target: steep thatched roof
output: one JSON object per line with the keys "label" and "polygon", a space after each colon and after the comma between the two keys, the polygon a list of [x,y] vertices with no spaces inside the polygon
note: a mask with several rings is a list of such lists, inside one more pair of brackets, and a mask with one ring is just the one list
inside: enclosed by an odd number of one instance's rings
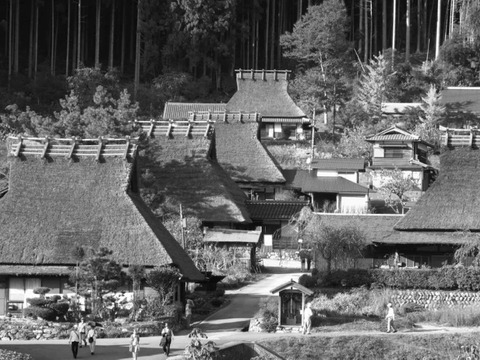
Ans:
{"label": "steep thatched roof", "polygon": [[215,125],[215,136],[216,156],[219,163],[235,182],[251,183],[253,182],[270,183],[284,183],[285,179],[281,172],[268,152],[258,139],[258,123],[225,123],[217,122]]}
{"label": "steep thatched roof", "polygon": [[440,175],[434,183],[418,201],[417,203],[395,227],[399,230],[419,230],[440,231],[445,230],[450,231],[463,230],[480,231],[480,151],[466,148],[462,148],[448,151],[441,155],[440,164]]}
{"label": "steep thatched roof", "polygon": [[412,232],[398,231],[394,229],[395,224],[404,219],[404,215],[370,214],[363,215],[337,214],[318,214],[324,224],[336,227],[340,227],[348,225],[354,225],[358,227],[366,237],[367,242],[371,244],[382,244],[386,245],[407,244],[415,245],[426,244],[443,244],[454,245],[461,244],[467,241],[468,236],[460,233],[442,232],[428,232],[416,231]]}
{"label": "steep thatched roof", "polygon": [[214,229],[208,229],[205,234],[204,239],[204,243],[215,243],[219,244],[224,243],[235,244],[256,244],[260,241],[261,231],[251,230],[224,229],[216,228]]}
{"label": "steep thatched roof", "polygon": [[[135,164],[135,145],[123,143],[117,150],[107,152],[108,143],[103,145],[94,141],[77,144],[59,145],[55,142],[41,144],[37,141],[24,141],[22,146],[15,145],[11,147],[11,167],[9,191],[0,201],[0,265],[53,266],[54,273],[57,266],[74,265],[76,261],[72,252],[77,246],[96,248],[105,247],[113,251],[113,258],[122,265],[137,265],[153,266],[175,264],[186,278],[195,281],[203,278],[188,255],[143,202],[135,191],[135,183],[131,179]],[[65,154],[65,150],[70,148],[70,156]],[[43,148],[42,153],[37,152]]]}
{"label": "steep thatched roof", "polygon": [[226,107],[226,103],[195,103],[173,102],[166,102],[163,115],[163,119],[168,120],[173,119],[171,120],[188,119],[189,117],[189,113],[194,112],[221,112],[225,111]]}
{"label": "steep thatched roof", "polygon": [[246,197],[242,190],[236,184],[215,161],[210,159],[211,140],[203,137],[187,138],[181,136],[173,139],[161,137],[151,140],[148,157],[149,161],[142,161],[142,169],[152,174],[152,186],[160,193],[167,195],[182,204],[187,214],[193,215],[204,221],[214,222],[237,223],[251,223],[245,204]]}
{"label": "steep thatched roof", "polygon": [[441,91],[440,103],[446,106],[447,110],[451,111],[470,112],[478,114],[480,113],[480,87],[449,87]]}
{"label": "steep thatched roof", "polygon": [[269,118],[296,118],[300,119],[306,116],[302,110],[298,107],[287,92],[289,71],[266,71],[260,70],[254,71],[236,70],[237,86],[237,91],[229,101],[226,108],[228,112],[235,111],[257,112],[262,115],[262,122]]}

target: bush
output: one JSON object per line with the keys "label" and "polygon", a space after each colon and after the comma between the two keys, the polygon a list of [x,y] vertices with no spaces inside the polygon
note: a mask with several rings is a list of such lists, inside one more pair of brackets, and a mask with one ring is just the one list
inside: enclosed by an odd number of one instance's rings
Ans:
{"label": "bush", "polygon": [[31,298],[27,299],[27,301],[31,306],[42,307],[44,307],[50,304],[51,302],[50,300],[43,298]]}
{"label": "bush", "polygon": [[62,303],[57,303],[57,302],[49,305],[49,309],[50,308],[55,311],[56,315],[56,316],[63,317],[66,315],[69,309],[69,304],[64,302]]}
{"label": "bush", "polygon": [[309,275],[305,274],[304,274],[300,276],[298,282],[299,284],[308,288],[311,288],[315,286],[317,282],[315,278]]}
{"label": "bush", "polygon": [[31,306],[25,309],[25,314],[26,316],[30,316],[36,318],[41,318],[48,321],[51,321],[56,319],[56,312],[52,309],[47,307],[43,307]]}
{"label": "bush", "polygon": [[2,349],[0,349],[0,359],[9,360],[33,360],[33,359],[29,354],[25,354],[13,351]]}
{"label": "bush", "polygon": [[259,310],[255,316],[255,317],[262,318],[262,321],[260,325],[261,329],[270,332],[275,332],[278,325],[278,300],[275,298],[260,298]]}
{"label": "bush", "polygon": [[223,303],[224,302],[223,299],[219,298],[215,298],[210,301],[210,302],[212,306],[217,307],[221,306]]}

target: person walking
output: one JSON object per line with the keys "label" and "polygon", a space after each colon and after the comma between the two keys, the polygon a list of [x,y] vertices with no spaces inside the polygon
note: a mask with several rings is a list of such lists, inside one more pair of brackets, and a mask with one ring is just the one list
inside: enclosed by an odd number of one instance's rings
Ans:
{"label": "person walking", "polygon": [[78,331],[78,327],[75,323],[70,333],[69,339],[68,341],[71,347],[71,348],[73,355],[74,358],[77,358],[78,350],[79,346],[80,336]]}
{"label": "person walking", "polygon": [[86,337],[87,325],[84,320],[85,320],[82,316],[81,319],[78,325],[78,330],[80,337],[80,347],[84,346],[83,345],[83,343],[86,348],[87,344],[87,340]]}
{"label": "person walking", "polygon": [[132,335],[130,337],[130,341],[129,350],[132,354],[132,358],[133,360],[137,360],[138,353],[140,349],[139,343],[140,339],[136,329],[134,327]]}
{"label": "person walking", "polygon": [[397,332],[397,331],[394,325],[395,315],[393,307],[391,303],[388,303],[387,306],[387,313],[386,317],[387,323],[387,333],[389,333],[393,332],[393,333]]}
{"label": "person walking", "polygon": [[174,336],[173,331],[169,328],[169,324],[165,322],[165,325],[161,332],[162,338],[161,342],[164,353],[169,357],[171,342]]}
{"label": "person walking", "polygon": [[308,334],[308,336],[311,332],[311,326],[312,322],[313,312],[311,308],[311,303],[307,303],[306,306],[306,307],[303,313],[303,326],[302,333],[304,334]]}
{"label": "person walking", "polygon": [[189,327],[191,326],[192,314],[192,308],[194,307],[194,303],[193,300],[189,299],[186,300],[185,313],[186,323],[187,327]]}
{"label": "person walking", "polygon": [[95,325],[92,325],[89,329],[87,333],[87,337],[90,349],[91,355],[94,355],[95,351],[95,347],[96,343],[97,333],[95,329]]}

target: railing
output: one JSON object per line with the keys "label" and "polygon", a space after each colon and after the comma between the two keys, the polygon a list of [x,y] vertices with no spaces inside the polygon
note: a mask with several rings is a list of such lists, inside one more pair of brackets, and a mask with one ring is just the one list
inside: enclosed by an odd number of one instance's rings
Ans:
{"label": "railing", "polygon": [[212,121],[180,121],[158,120],[151,120],[149,121],[135,121],[149,137],[172,137],[176,135],[187,137],[198,136],[209,137],[213,131]]}
{"label": "railing", "polygon": [[71,139],[59,138],[51,138],[47,137],[43,138],[25,137],[8,137],[12,141],[18,141],[10,145],[10,154],[17,157],[23,155],[36,155],[42,157],[64,157],[68,158],[77,157],[94,157],[98,160],[102,157],[122,157],[123,159],[134,158],[136,153],[137,146],[134,142],[138,139],[131,139],[128,137],[121,139],[111,138],[85,139],[69,138]]}
{"label": "railing", "polygon": [[448,128],[440,127],[441,132],[442,130],[441,141],[442,145],[449,147],[459,147],[466,146],[478,148],[480,144],[480,140],[478,136],[480,131],[479,129],[452,129]]}
{"label": "railing", "polygon": [[214,122],[218,121],[229,122],[260,122],[261,116],[258,112],[250,113],[234,112],[218,111],[210,112],[212,111],[198,111],[196,112],[189,112],[189,121],[210,121]]}

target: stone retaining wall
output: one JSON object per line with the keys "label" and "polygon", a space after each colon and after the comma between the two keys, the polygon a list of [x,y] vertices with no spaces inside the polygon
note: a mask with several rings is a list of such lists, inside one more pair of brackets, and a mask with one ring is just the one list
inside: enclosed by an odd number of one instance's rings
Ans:
{"label": "stone retaining wall", "polygon": [[396,290],[391,299],[392,303],[399,307],[408,304],[413,304],[432,310],[447,306],[447,307],[480,305],[480,292],[449,291],[412,290]]}

